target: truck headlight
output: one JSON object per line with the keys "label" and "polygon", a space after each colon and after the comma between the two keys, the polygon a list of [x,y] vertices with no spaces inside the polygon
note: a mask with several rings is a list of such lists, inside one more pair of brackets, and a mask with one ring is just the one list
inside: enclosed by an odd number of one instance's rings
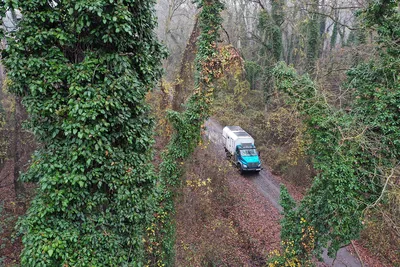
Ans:
{"label": "truck headlight", "polygon": [[243,168],[247,168],[248,166],[245,164],[243,164]]}
{"label": "truck headlight", "polygon": [[257,165],[259,166],[257,167],[261,167],[261,163]]}

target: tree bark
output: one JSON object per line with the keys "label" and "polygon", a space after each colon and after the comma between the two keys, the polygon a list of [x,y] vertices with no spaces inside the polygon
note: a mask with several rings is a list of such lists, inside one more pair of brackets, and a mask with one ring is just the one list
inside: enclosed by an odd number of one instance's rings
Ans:
{"label": "tree bark", "polygon": [[21,170],[20,161],[21,155],[20,150],[21,134],[22,112],[23,107],[22,109],[21,97],[17,96],[15,100],[14,121],[14,137],[13,141],[14,159],[14,186],[15,194],[17,197],[21,196],[25,194],[25,188],[23,182],[19,180],[19,175]]}
{"label": "tree bark", "polygon": [[198,22],[198,18],[197,17],[189,40],[183,55],[181,66],[179,73],[179,77],[180,83],[176,84],[174,93],[172,106],[173,110],[178,111],[182,111],[182,104],[184,104],[186,100],[191,94],[194,87],[194,81],[192,77],[194,76],[194,63],[196,55],[197,48],[196,43],[200,33]]}

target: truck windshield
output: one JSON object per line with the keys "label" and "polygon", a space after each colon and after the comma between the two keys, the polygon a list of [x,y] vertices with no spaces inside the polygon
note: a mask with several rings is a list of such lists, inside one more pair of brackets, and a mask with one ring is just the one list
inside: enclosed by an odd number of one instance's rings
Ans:
{"label": "truck windshield", "polygon": [[256,149],[241,149],[240,152],[241,155],[244,156],[257,156],[257,154]]}

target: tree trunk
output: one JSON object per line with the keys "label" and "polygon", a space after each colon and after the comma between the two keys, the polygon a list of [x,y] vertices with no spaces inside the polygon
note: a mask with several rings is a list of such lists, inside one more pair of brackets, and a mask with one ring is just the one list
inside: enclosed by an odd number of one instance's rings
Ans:
{"label": "tree trunk", "polygon": [[21,168],[20,158],[21,158],[20,152],[21,132],[22,114],[22,110],[21,97],[17,96],[15,100],[14,121],[14,137],[13,141],[14,159],[14,185],[15,195],[18,197],[24,194],[25,192],[25,188],[23,182],[19,181],[19,176]]}
{"label": "tree trunk", "polygon": [[198,22],[198,18],[197,17],[189,40],[183,55],[181,66],[179,73],[179,78],[180,82],[176,84],[173,99],[172,106],[173,110],[178,111],[183,111],[182,105],[191,94],[194,87],[194,82],[193,78],[195,69],[194,63],[196,55],[197,48],[196,43],[200,33]]}
{"label": "tree trunk", "polygon": [[319,20],[320,26],[320,35],[319,46],[318,57],[322,57],[324,53],[324,48],[326,37],[325,33],[326,27],[326,23],[327,17],[324,15],[321,14],[325,12],[324,11],[323,9],[325,5],[325,0],[322,0],[320,6],[320,11],[321,15],[319,16],[320,18],[320,22]]}

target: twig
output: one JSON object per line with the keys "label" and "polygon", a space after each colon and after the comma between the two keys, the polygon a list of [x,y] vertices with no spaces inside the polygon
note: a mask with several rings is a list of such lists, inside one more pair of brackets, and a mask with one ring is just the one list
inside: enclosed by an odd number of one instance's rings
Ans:
{"label": "twig", "polygon": [[362,267],[364,267],[364,264],[356,247],[353,241],[351,241],[351,243],[357,255]]}
{"label": "twig", "polygon": [[260,6],[263,10],[267,10],[266,9],[260,0],[252,0],[251,2],[261,5]]}
{"label": "twig", "polygon": [[358,27],[354,27],[341,22],[337,19],[336,18],[329,14],[324,13],[316,11],[311,11],[303,8],[302,11],[305,11],[311,14],[321,15],[329,18],[333,21],[340,25],[350,30],[359,30],[362,28]]}
{"label": "twig", "polygon": [[377,205],[382,198],[383,196],[389,181],[392,177],[394,174],[395,170],[397,166],[395,166],[391,171],[391,173],[387,178],[385,183],[380,196],[379,197],[373,204],[368,206],[368,208],[371,208]]}
{"label": "twig", "polygon": [[230,38],[228,33],[226,29],[222,26],[222,28],[224,31],[228,39],[228,44],[231,44]]}
{"label": "twig", "polygon": [[13,185],[13,183],[9,183],[11,184],[0,185],[0,188],[6,188]]}
{"label": "twig", "polygon": [[360,137],[364,134],[369,127],[367,126],[365,127],[361,133],[355,136],[345,137],[340,127],[339,125],[338,129],[342,137],[342,138],[339,143],[340,143],[341,146],[344,142],[345,141],[359,138]]}
{"label": "twig", "polygon": [[380,209],[379,210],[379,211],[382,215],[384,221],[393,228],[395,234],[400,238],[400,227],[397,226],[396,222],[393,221],[385,212]]}

